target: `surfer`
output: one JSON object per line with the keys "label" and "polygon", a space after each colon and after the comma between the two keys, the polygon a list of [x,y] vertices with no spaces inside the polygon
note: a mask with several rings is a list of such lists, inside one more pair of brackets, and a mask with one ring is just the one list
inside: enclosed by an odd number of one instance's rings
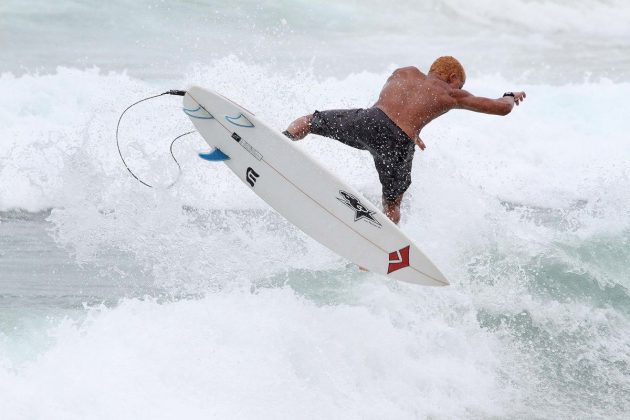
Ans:
{"label": "surfer", "polygon": [[385,214],[397,225],[400,219],[400,205],[404,194],[411,183],[411,171],[415,145],[424,150],[426,146],[420,136],[421,129],[436,118],[453,109],[463,109],[487,114],[506,115],[526,97],[525,92],[505,92],[501,98],[493,99],[475,96],[462,89],[466,79],[464,68],[453,56],[443,56],[435,60],[426,75],[413,66],[396,69],[386,82],[377,101],[371,108],[339,110],[316,111],[312,114],[301,117],[291,123],[284,134],[293,140],[299,140],[311,133],[332,138],[357,149],[369,151],[373,157],[382,187],[382,203]]}

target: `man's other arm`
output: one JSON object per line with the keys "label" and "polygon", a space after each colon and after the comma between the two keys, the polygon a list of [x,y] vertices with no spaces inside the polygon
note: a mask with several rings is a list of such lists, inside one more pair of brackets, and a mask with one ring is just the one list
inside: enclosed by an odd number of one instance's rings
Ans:
{"label": "man's other arm", "polygon": [[526,96],[525,92],[514,92],[514,97],[510,96],[505,96],[501,98],[495,99],[480,97],[475,96],[468,92],[463,90],[455,90],[451,93],[451,97],[457,102],[455,108],[468,110],[483,113],[495,115],[507,115],[512,111],[514,104],[519,105],[521,101],[523,101]]}

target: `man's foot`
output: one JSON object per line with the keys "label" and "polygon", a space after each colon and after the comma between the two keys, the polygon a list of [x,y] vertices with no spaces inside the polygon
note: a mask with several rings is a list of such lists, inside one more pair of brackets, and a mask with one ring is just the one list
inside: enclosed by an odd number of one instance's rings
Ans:
{"label": "man's foot", "polygon": [[287,130],[286,130],[281,133],[283,134],[287,137],[293,141],[297,141],[298,139]]}
{"label": "man's foot", "polygon": [[310,132],[311,123],[314,115],[307,115],[297,119],[291,123],[283,133],[287,137],[294,141],[300,140],[307,136]]}

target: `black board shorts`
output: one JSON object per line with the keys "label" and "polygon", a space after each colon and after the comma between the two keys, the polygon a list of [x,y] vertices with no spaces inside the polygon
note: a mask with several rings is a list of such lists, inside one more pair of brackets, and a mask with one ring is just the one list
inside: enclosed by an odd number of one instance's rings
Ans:
{"label": "black board shorts", "polygon": [[379,108],[360,109],[315,111],[311,123],[311,133],[335,139],[353,148],[369,151],[373,157],[382,187],[383,197],[389,201],[393,201],[407,190],[411,183],[411,173],[415,144],[403,130],[399,127]]}

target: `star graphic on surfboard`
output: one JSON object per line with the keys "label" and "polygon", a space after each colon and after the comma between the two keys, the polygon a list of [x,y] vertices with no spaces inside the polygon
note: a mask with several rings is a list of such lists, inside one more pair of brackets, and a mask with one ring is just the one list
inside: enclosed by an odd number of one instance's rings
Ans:
{"label": "star graphic on surfboard", "polygon": [[355,222],[362,219],[375,226],[380,228],[382,225],[372,216],[377,212],[369,210],[365,205],[364,206],[358,198],[351,194],[342,190],[339,191],[341,197],[337,197],[338,200],[350,208],[355,211],[355,216],[354,220]]}

